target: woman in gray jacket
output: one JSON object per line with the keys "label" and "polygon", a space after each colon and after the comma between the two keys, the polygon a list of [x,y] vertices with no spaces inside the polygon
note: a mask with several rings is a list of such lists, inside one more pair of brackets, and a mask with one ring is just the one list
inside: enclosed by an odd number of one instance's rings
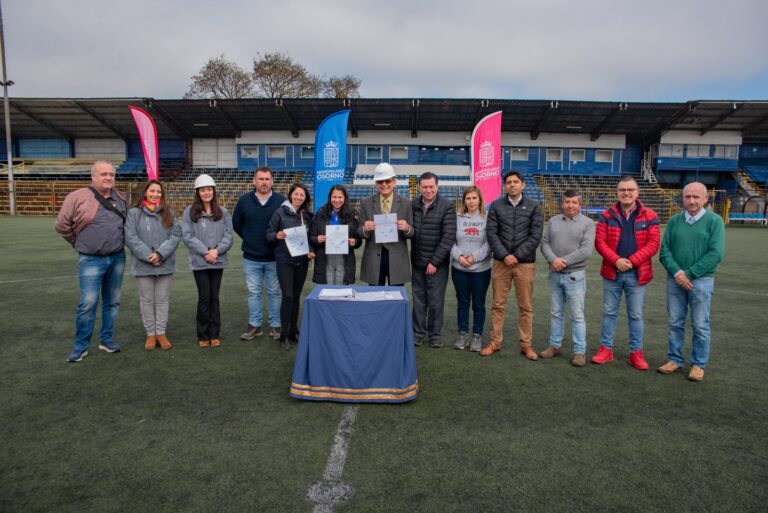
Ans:
{"label": "woman in gray jacket", "polygon": [[219,293],[224,269],[228,265],[227,253],[233,243],[233,231],[232,220],[226,209],[218,204],[214,180],[208,174],[202,174],[194,181],[195,195],[192,205],[185,209],[183,217],[183,240],[189,251],[189,266],[193,272],[198,291],[198,302],[196,320],[199,347],[217,347],[221,345],[219,337],[221,323],[220,318]]}
{"label": "woman in gray jacket", "polygon": [[163,187],[159,181],[150,180],[145,187],[143,195],[134,207],[128,213],[124,229],[126,245],[131,249],[130,273],[136,277],[139,294],[139,305],[146,333],[145,350],[154,350],[159,342],[161,349],[170,349],[172,345],[166,336],[172,275],[176,271],[175,260],[175,252],[180,241],[181,229],[177,223],[174,213],[165,201]]}

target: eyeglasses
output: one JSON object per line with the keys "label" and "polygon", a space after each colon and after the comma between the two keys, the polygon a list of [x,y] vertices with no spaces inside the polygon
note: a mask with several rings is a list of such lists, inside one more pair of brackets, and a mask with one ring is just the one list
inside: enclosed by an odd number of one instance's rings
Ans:
{"label": "eyeglasses", "polygon": [[632,193],[638,190],[637,188],[619,188],[616,190],[620,193]]}
{"label": "eyeglasses", "polygon": [[376,181],[376,185],[383,185],[392,183],[395,179],[393,178],[389,178],[391,179],[387,179]]}

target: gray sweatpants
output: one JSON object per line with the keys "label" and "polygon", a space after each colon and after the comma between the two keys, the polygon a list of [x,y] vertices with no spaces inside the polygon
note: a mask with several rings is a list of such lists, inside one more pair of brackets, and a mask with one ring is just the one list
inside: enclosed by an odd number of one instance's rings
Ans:
{"label": "gray sweatpants", "polygon": [[169,307],[169,298],[172,278],[172,274],[157,276],[136,276],[139,294],[139,304],[144,326],[148,336],[157,335],[164,335],[166,331]]}

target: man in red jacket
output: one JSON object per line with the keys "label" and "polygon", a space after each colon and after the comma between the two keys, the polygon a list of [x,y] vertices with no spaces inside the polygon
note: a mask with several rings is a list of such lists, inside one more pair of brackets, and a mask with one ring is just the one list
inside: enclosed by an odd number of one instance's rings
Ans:
{"label": "man in red jacket", "polygon": [[654,211],[646,207],[638,200],[639,188],[634,178],[628,176],[622,178],[617,186],[618,202],[602,213],[597,226],[595,244],[597,251],[603,258],[601,273],[603,280],[603,309],[600,347],[591,360],[594,364],[604,364],[613,360],[613,342],[622,292],[626,296],[629,330],[629,364],[639,370],[648,370],[648,365],[642,353],[644,328],[643,309],[645,285],[653,279],[652,257],[660,250],[660,228],[658,218]]}

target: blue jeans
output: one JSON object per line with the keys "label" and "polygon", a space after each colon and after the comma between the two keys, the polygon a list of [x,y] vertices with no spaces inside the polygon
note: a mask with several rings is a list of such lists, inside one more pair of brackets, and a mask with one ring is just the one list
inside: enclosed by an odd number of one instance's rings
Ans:
{"label": "blue jeans", "polygon": [[95,323],[97,307],[100,293],[102,300],[102,324],[99,336],[101,342],[114,343],[114,322],[119,310],[121,295],[121,288],[125,263],[125,251],[120,251],[108,256],[95,256],[79,254],[79,275],[80,297],[76,313],[76,333],[73,349],[79,351],[87,349],[90,345]]}
{"label": "blue jeans", "polygon": [[550,294],[550,305],[551,325],[549,345],[555,348],[561,348],[564,335],[564,317],[566,304],[568,305],[570,313],[572,337],[574,346],[574,354],[586,354],[586,324],[584,312],[586,285],[585,271],[581,270],[568,273],[549,272],[548,283]]}
{"label": "blue jeans", "polygon": [[461,271],[452,266],[451,274],[457,300],[457,323],[459,332],[469,332],[469,310],[471,302],[473,315],[473,322],[472,333],[482,335],[486,314],[485,301],[491,278],[491,270],[476,272]]}
{"label": "blue jeans", "polygon": [[641,350],[643,346],[644,327],[643,314],[643,309],[645,290],[645,285],[639,285],[636,270],[626,272],[619,272],[615,281],[603,279],[603,308],[602,315],[601,346],[612,349],[616,329],[618,310],[620,305],[622,293],[625,293],[629,330],[629,346],[630,352]]}
{"label": "blue jeans", "polygon": [[691,364],[704,368],[708,361],[710,346],[710,307],[714,286],[714,279],[710,277],[691,280],[695,289],[687,291],[676,284],[674,277],[667,275],[667,309],[669,317],[668,334],[668,359],[680,366],[684,365],[683,349],[685,341],[686,319],[689,307],[691,312],[692,340],[692,348],[690,358]]}
{"label": "blue jeans", "polygon": [[275,261],[266,262],[254,261],[243,259],[243,270],[248,292],[249,324],[254,327],[261,327],[263,317],[262,294],[262,284],[266,283],[267,301],[270,327],[281,327],[280,317],[281,293],[277,275]]}

